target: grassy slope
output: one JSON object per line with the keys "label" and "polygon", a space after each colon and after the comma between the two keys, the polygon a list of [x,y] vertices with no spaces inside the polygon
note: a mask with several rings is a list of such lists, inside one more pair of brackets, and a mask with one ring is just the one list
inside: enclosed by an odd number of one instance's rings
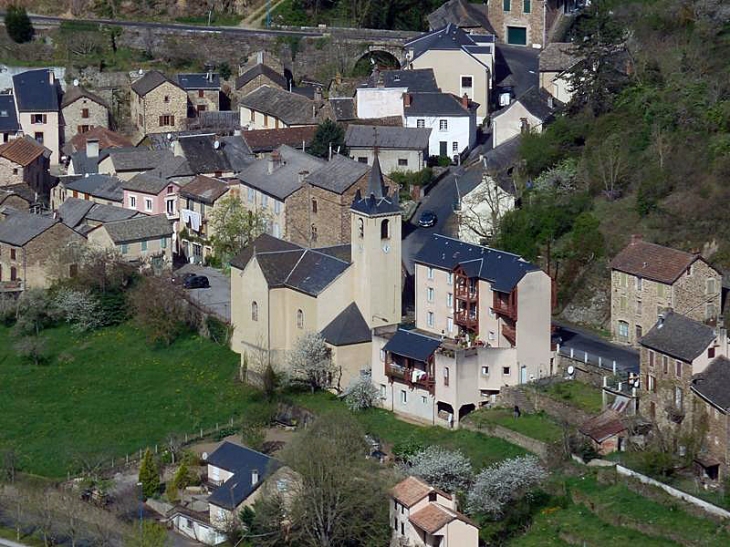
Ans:
{"label": "grassy slope", "polygon": [[51,359],[48,365],[37,367],[21,362],[13,351],[8,329],[0,327],[0,375],[3,379],[0,389],[0,445],[11,444],[19,451],[24,471],[60,478],[69,470],[77,469],[78,456],[117,457],[163,441],[171,432],[190,433],[201,427],[210,428],[241,412],[250,401],[243,387],[233,382],[238,367],[238,356],[229,350],[197,336],[189,336],[166,348],[153,349],[147,345],[142,334],[128,324],[85,335],[74,334],[65,326],[46,331]]}
{"label": "grassy slope", "polygon": [[602,393],[600,389],[588,384],[577,381],[571,381],[552,384],[547,388],[547,394],[554,398],[575,406],[586,412],[593,413],[599,413],[602,409]]}
{"label": "grassy slope", "polygon": [[515,418],[512,411],[501,409],[492,409],[494,410],[481,409],[471,414],[467,419],[467,421],[477,426],[487,427],[491,424],[499,425],[540,441],[549,443],[557,441],[561,439],[563,434],[562,429],[548,417],[542,413],[532,414],[522,414],[519,418]]}

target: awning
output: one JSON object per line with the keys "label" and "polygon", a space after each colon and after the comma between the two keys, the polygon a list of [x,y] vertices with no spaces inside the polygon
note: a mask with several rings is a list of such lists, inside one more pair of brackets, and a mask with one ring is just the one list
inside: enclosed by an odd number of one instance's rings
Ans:
{"label": "awning", "polygon": [[437,338],[433,338],[413,331],[398,330],[392,338],[388,342],[383,349],[388,352],[411,359],[425,362],[430,358],[441,344],[441,340]]}

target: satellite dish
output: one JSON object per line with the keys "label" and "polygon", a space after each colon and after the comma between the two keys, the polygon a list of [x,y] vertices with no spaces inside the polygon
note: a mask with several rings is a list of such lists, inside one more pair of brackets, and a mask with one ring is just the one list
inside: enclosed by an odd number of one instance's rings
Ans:
{"label": "satellite dish", "polygon": [[168,141],[171,141],[173,137],[172,133],[167,133],[166,137]]}
{"label": "satellite dish", "polygon": [[208,457],[208,453],[207,452],[203,452],[201,456],[201,457],[203,461],[207,461]]}
{"label": "satellite dish", "polygon": [[219,140],[216,139],[213,144],[214,148],[214,149],[218,150],[219,149],[221,144]]}
{"label": "satellite dish", "polygon": [[141,77],[144,73],[143,68],[142,70],[141,67],[138,71],[138,73]]}
{"label": "satellite dish", "polygon": [[79,85],[79,81],[78,79],[74,79],[73,81],[73,85],[74,87],[78,87]]}
{"label": "satellite dish", "polygon": [[573,376],[575,372],[575,370],[574,366],[570,365],[567,370],[568,375]]}

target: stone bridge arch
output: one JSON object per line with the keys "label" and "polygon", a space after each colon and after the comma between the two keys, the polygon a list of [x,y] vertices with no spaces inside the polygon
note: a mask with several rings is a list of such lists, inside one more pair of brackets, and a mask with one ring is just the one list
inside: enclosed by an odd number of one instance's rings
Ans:
{"label": "stone bridge arch", "polygon": [[405,63],[405,52],[402,45],[395,45],[391,43],[371,43],[364,47],[355,58],[353,66],[353,74],[364,75],[371,73],[372,64],[377,64],[383,67],[391,69],[399,69],[404,67]]}

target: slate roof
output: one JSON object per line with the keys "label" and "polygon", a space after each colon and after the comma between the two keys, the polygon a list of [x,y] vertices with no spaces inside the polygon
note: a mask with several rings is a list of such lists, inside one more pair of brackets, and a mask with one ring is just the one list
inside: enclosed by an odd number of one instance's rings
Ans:
{"label": "slate roof", "polygon": [[498,112],[494,114],[493,119],[508,111],[512,106],[518,102],[524,106],[529,112],[542,121],[546,121],[553,116],[555,109],[549,105],[550,96],[548,92],[533,86],[515,100],[515,101]]}
{"label": "slate roof", "polygon": [[178,194],[182,197],[188,197],[208,204],[212,204],[225,193],[229,189],[229,185],[221,180],[201,175],[198,175],[189,183],[182,188]]}
{"label": "slate roof", "polygon": [[59,87],[54,75],[52,84],[50,80],[52,71],[51,69],[41,69],[23,72],[13,76],[13,86],[19,112],[57,112],[59,109]]}
{"label": "slate roof", "polygon": [[433,267],[452,271],[458,266],[464,267],[470,276],[491,282],[492,290],[509,294],[526,273],[540,270],[537,266],[526,261],[518,255],[499,250],[463,242],[459,240],[438,234],[434,234],[415,257],[415,262]]}
{"label": "slate roof", "polygon": [[101,204],[95,204],[88,212],[84,220],[105,223],[137,217],[146,216],[142,213],[129,209],[113,205]]}
{"label": "slate roof", "polygon": [[98,198],[121,202],[123,199],[123,191],[122,182],[119,178],[108,175],[95,174],[85,177],[83,177],[75,181],[65,183],[66,189],[73,190],[87,194]]}
{"label": "slate roof", "polygon": [[253,153],[260,153],[269,152],[283,145],[286,145],[301,150],[302,144],[308,147],[311,143],[317,130],[317,126],[306,126],[302,127],[243,131],[241,135],[242,138]]}
{"label": "slate roof", "polygon": [[621,419],[621,415],[615,410],[609,408],[597,415],[589,419],[580,426],[579,431],[583,434],[589,437],[596,442],[600,443],[611,437],[620,433],[627,429]]}
{"label": "slate roof", "polygon": [[495,33],[486,15],[486,4],[482,5],[472,3],[467,0],[449,0],[427,16],[428,23],[431,29],[437,29],[445,26],[450,23],[461,28],[481,28],[489,32]]}
{"label": "slate roof", "polygon": [[623,272],[640,277],[672,285],[680,276],[684,274],[689,266],[699,259],[700,256],[675,249],[647,242],[640,239],[635,239],[624,248],[611,262],[611,268]]}
{"label": "slate roof", "polygon": [[[240,137],[218,137],[212,135],[179,136],[178,143],[193,172],[199,174],[222,172],[239,171],[254,161],[248,147]],[[218,143],[217,149],[215,143]]]}
{"label": "slate roof", "polygon": [[373,71],[366,84],[360,87],[365,87],[374,88],[378,87],[391,88],[407,88],[409,92],[441,92],[436,81],[433,69],[429,68],[424,68],[426,69]]}
{"label": "slate roof", "polygon": [[230,111],[221,111],[207,110],[202,112],[198,112],[198,124],[201,129],[206,130],[211,130],[222,133],[227,132],[231,132],[240,129],[240,113],[238,110]]}
{"label": "slate roof", "polygon": [[713,360],[703,372],[693,376],[692,379],[691,389],[697,393],[703,398],[724,411],[730,410],[730,360],[722,355]]}
{"label": "slate roof", "polygon": [[347,307],[324,328],[321,333],[326,342],[334,346],[338,347],[363,343],[370,342],[372,338],[371,331],[367,323],[364,319],[357,305],[353,302]]}
{"label": "slate roof", "polygon": [[394,189],[392,196],[388,194],[388,189],[385,185],[378,156],[376,155],[369,173],[368,180],[368,187],[364,196],[363,196],[358,188],[351,207],[352,210],[371,216],[384,215],[391,215],[395,213],[400,213],[398,189]]}
{"label": "slate roof", "polygon": [[109,155],[110,148],[103,150],[99,150],[99,157],[88,157],[84,148],[70,154],[70,162],[73,166],[74,174],[79,175],[94,174],[98,173],[98,163]]}
{"label": "slate roof", "polygon": [[195,174],[188,163],[187,159],[181,156],[170,156],[165,159],[157,166],[146,173],[166,179],[176,179],[182,177],[194,176]]}
{"label": "slate roof", "polygon": [[88,90],[81,86],[69,86],[63,96],[61,103],[61,108],[65,108],[80,98],[86,98],[108,109],[109,108],[105,100],[96,94]]}
{"label": "slate roof", "polygon": [[98,139],[99,143],[99,149],[102,150],[108,148],[133,148],[132,143],[125,137],[107,128],[101,126],[97,126],[84,133],[78,133],[71,139],[70,143],[73,151],[85,151],[88,139]]}
{"label": "slate roof", "polygon": [[161,191],[167,187],[169,183],[167,179],[155,175],[150,172],[144,172],[136,175],[127,181],[123,181],[122,185],[123,189],[153,195],[158,195]]}
{"label": "slate roof", "polygon": [[305,181],[315,186],[338,194],[342,194],[368,172],[370,168],[367,164],[360,163],[341,155],[334,155],[332,160],[306,177]]}
{"label": "slate roof", "polygon": [[275,165],[273,172],[269,174],[269,165],[271,158],[265,158],[254,161],[251,165],[239,173],[238,177],[244,185],[255,188],[282,201],[302,186],[303,182],[300,178],[300,173],[305,172],[312,173],[325,165],[325,161],[285,145],[281,145],[277,150],[282,161]]}
{"label": "slate roof", "polygon": [[255,111],[276,117],[288,125],[316,125],[318,121],[318,113],[321,106],[316,102],[300,95],[267,85],[264,85],[248,94],[239,101],[239,106],[243,106]]}
{"label": "slate roof", "polygon": [[0,242],[15,246],[22,247],[41,234],[59,222],[59,221],[49,217],[22,212],[15,212],[7,217],[4,221],[0,222]]}
{"label": "slate roof", "polygon": [[339,98],[330,98],[329,101],[334,115],[335,121],[348,121],[356,118],[357,116],[355,111],[356,107],[354,98],[348,97],[343,97]]}
{"label": "slate roof", "polygon": [[301,248],[297,245],[264,233],[258,237],[230,261],[231,265],[241,270],[245,268],[254,253],[263,253],[279,251],[287,251],[298,250]]}
{"label": "slate roof", "polygon": [[163,162],[174,155],[170,150],[154,150],[146,148],[114,148],[107,151],[117,172],[124,171],[144,171],[152,169],[159,166]]}
{"label": "slate roof", "polygon": [[437,93],[409,93],[411,100],[410,106],[404,106],[404,115],[407,117],[437,115],[438,116],[461,117],[470,115],[472,109],[476,109],[479,105],[473,101],[469,101],[470,108],[465,108],[462,104],[460,99],[452,94],[436,92]]}
{"label": "slate roof", "polygon": [[441,340],[424,334],[408,330],[399,329],[387,343],[383,348],[383,350],[405,357],[423,362],[427,361],[441,344]]}
{"label": "slate roof", "polygon": [[283,89],[288,89],[288,83],[285,77],[270,67],[262,63],[259,63],[248,70],[236,79],[236,89],[239,89],[251,81],[256,77],[262,75],[268,77],[271,81],[279,86]]}
{"label": "slate roof", "polygon": [[18,138],[14,139],[0,145],[0,156],[10,161],[23,167],[27,166],[43,155],[47,152],[49,157],[51,152],[46,148],[28,136]]}
{"label": "slate roof", "polygon": [[664,320],[659,319],[652,329],[641,338],[640,345],[689,363],[702,354],[716,338],[716,334],[713,328],[709,326],[690,319],[675,312],[670,311],[665,314]]}
{"label": "slate roof", "polygon": [[[234,509],[252,494],[280,465],[276,460],[262,453],[225,441],[207,458],[207,463],[233,473],[231,477],[214,491],[207,499],[210,504],[227,509]],[[252,484],[252,472],[257,470],[259,478],[258,483]]]}
{"label": "slate roof", "polygon": [[144,96],[159,86],[166,82],[170,83],[178,88],[180,86],[176,83],[157,70],[151,70],[131,84],[131,89],[141,96]]}
{"label": "slate roof", "polygon": [[381,127],[369,125],[349,125],[346,132],[345,141],[347,148],[372,148],[376,146],[383,149],[423,150],[428,148],[431,128],[387,127]]}
{"label": "slate roof", "polygon": [[562,72],[571,68],[577,63],[579,59],[573,51],[573,44],[568,42],[552,42],[545,47],[541,52],[539,56],[539,72]]}
{"label": "slate roof", "polygon": [[17,117],[14,95],[9,93],[5,94],[0,94],[0,132],[7,133],[17,132],[20,128]]}
{"label": "slate roof", "polygon": [[157,239],[171,236],[173,232],[172,224],[164,214],[150,216],[140,216],[124,220],[108,222],[102,225],[112,240],[115,244],[152,239]]}
{"label": "slate roof", "polygon": [[491,34],[468,34],[457,26],[450,23],[445,26],[425,34],[406,43],[403,46],[413,51],[413,61],[429,50],[462,50],[470,55],[481,64],[485,64],[474,56],[474,53],[493,53],[495,37]]}
{"label": "slate roof", "polygon": [[431,486],[418,477],[413,476],[409,476],[391,489],[391,496],[401,504],[408,508],[420,501],[430,493],[436,492],[450,500],[452,496]]}
{"label": "slate roof", "polygon": [[210,80],[207,73],[190,73],[188,74],[178,74],[177,78],[179,86],[186,90],[196,90],[200,89],[209,90],[219,90],[221,86],[219,74],[215,73],[211,74]]}
{"label": "slate roof", "polygon": [[88,212],[95,204],[94,202],[77,198],[68,198],[60,205],[57,211],[59,217],[63,223],[72,228],[74,228],[82,222]]}

